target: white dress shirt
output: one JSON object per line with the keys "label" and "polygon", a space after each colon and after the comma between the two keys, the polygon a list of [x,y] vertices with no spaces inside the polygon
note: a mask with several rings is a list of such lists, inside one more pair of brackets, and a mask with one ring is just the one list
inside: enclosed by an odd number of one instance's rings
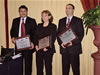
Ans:
{"label": "white dress shirt", "polygon": [[[21,37],[21,28],[22,20],[23,18],[21,16],[20,20],[19,31],[19,37]],[[26,22],[27,17],[24,17],[24,25]]]}

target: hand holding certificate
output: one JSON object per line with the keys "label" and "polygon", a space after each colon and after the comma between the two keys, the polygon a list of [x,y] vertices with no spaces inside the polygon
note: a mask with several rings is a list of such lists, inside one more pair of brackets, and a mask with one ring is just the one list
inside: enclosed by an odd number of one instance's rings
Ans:
{"label": "hand holding certificate", "polygon": [[67,28],[69,29],[64,30],[64,32],[60,33],[59,36],[60,39],[65,46],[67,46],[69,42],[71,42],[77,39],[77,37],[75,33],[73,32],[72,28]]}
{"label": "hand holding certificate", "polygon": [[51,36],[47,36],[45,37],[44,37],[40,39],[38,44],[39,48],[39,50],[44,48],[51,47]]}
{"label": "hand holding certificate", "polygon": [[16,47],[18,51],[26,50],[30,48],[31,48],[30,36],[24,36],[26,37],[22,37],[16,38],[15,43],[16,43]]}

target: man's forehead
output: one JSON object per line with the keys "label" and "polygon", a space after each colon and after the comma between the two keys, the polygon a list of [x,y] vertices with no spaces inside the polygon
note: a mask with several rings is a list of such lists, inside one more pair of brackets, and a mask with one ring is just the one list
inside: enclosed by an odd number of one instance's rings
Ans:
{"label": "man's forehead", "polygon": [[70,5],[66,5],[66,8],[74,8]]}

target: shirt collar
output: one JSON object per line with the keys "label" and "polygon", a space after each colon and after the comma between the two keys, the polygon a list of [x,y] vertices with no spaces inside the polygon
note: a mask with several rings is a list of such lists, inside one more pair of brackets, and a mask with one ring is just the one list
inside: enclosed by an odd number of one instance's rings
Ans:
{"label": "shirt collar", "polygon": [[73,17],[74,16],[72,16],[68,17],[66,17],[70,19],[70,22]]}
{"label": "shirt collar", "polygon": [[[27,18],[28,17],[24,17],[24,22]],[[23,19],[21,16],[21,21]]]}

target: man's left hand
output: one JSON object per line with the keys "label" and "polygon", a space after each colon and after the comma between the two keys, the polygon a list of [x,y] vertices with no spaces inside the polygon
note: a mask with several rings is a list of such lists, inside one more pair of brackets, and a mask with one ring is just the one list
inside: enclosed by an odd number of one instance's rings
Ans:
{"label": "man's left hand", "polygon": [[66,46],[69,46],[67,47],[72,46],[72,42],[68,42],[70,43]]}
{"label": "man's left hand", "polygon": [[46,48],[44,48],[43,51],[45,51],[45,52],[49,50]]}
{"label": "man's left hand", "polygon": [[33,49],[34,47],[34,45],[31,41],[31,48],[29,49]]}

